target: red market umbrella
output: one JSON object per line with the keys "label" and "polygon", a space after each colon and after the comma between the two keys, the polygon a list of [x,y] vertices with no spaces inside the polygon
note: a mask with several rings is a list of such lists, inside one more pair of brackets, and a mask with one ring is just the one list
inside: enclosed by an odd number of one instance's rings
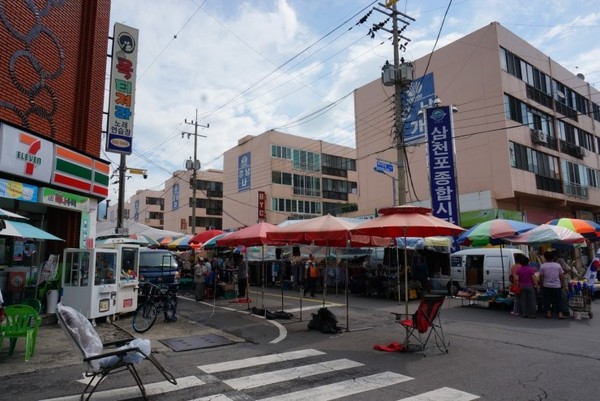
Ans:
{"label": "red market umbrella", "polygon": [[216,236],[224,233],[224,231],[217,229],[210,229],[212,230],[207,230],[196,234],[190,239],[189,243],[202,243],[206,242]]}
{"label": "red market umbrella", "polygon": [[379,245],[384,246],[389,244],[389,240],[381,240],[377,234],[372,239],[371,235],[353,234],[351,232],[357,225],[356,219],[349,219],[336,217],[329,214],[314,218],[300,221],[290,224],[282,226],[278,226],[276,230],[267,233],[268,239],[274,241],[285,244],[306,244],[320,246],[340,247],[355,246],[375,246]]}
{"label": "red market umbrella", "polygon": [[580,234],[588,238],[595,239],[600,237],[600,224],[593,222],[595,221],[581,219],[571,218],[558,218],[560,219],[555,219],[548,222],[546,224],[564,227],[570,230]]}
{"label": "red market umbrella", "polygon": [[218,247],[235,247],[241,245],[248,247],[251,246],[259,246],[271,244],[276,244],[276,241],[270,241],[266,234],[278,228],[277,226],[266,222],[259,222],[259,223],[243,228],[219,239],[216,242]]}
{"label": "red market umbrella", "polygon": [[[380,216],[362,223],[350,231],[354,234],[384,237],[405,237],[405,243],[407,237],[453,236],[465,231],[465,229],[430,214],[431,209],[427,208],[404,205],[380,209],[379,212]],[[408,263],[406,249],[404,253],[405,305],[405,313],[408,314],[408,274],[407,269]],[[398,297],[400,302],[400,279],[398,274]]]}
{"label": "red market umbrella", "polygon": [[[359,246],[384,246],[389,244],[389,239],[383,239],[376,237],[372,238],[370,235],[352,234],[350,231],[358,225],[357,219],[349,219],[336,217],[329,214],[297,222],[279,227],[275,230],[267,233],[267,237],[271,240],[282,243],[299,244],[306,244],[319,246],[336,247]],[[349,330],[349,317],[348,280],[346,280],[345,288],[346,296],[346,304],[347,330]],[[325,304],[326,290],[326,284],[323,287],[323,304]],[[329,255],[328,249],[325,255]],[[348,273],[346,269],[346,277],[348,277]]]}

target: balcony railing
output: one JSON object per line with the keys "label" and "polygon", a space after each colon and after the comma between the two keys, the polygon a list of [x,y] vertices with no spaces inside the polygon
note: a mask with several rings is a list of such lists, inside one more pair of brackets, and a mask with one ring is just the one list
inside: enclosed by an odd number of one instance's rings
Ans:
{"label": "balcony railing", "polygon": [[564,193],[567,195],[578,198],[587,200],[589,198],[588,193],[588,187],[580,184],[568,182],[563,182]]}

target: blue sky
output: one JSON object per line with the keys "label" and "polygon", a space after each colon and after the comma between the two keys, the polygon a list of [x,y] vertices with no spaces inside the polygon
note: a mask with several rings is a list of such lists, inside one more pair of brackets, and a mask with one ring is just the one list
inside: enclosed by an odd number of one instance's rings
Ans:
{"label": "blue sky", "polygon": [[[236,145],[238,140],[247,135],[257,135],[270,129],[354,147],[353,90],[380,77],[381,65],[394,58],[390,35],[380,30],[372,39],[368,33],[373,24],[384,21],[386,16],[374,10],[363,25],[355,24],[378,3],[365,0],[148,0],[141,1],[112,0],[110,36],[115,21],[139,29],[139,45],[133,154],[127,157],[127,167],[147,169],[150,177],[133,176],[126,182],[126,200],[139,189],[162,189],[164,181],[176,170],[184,170],[185,160],[193,156],[193,139],[182,138],[181,131],[193,131],[193,127],[183,122],[193,120],[198,108],[198,123],[211,126],[199,131],[207,138],[198,138],[197,153],[203,169],[223,167],[223,153]],[[408,60],[418,59],[432,51],[439,33],[438,48],[490,23],[497,21],[575,73],[582,73],[591,84],[598,87],[600,78],[600,11],[596,1],[520,1],[512,0],[412,1],[397,1],[397,9],[415,19],[402,34],[411,40],[402,56]],[[118,165],[119,155],[104,152],[102,157]],[[117,201],[117,185],[111,187],[110,200]]]}

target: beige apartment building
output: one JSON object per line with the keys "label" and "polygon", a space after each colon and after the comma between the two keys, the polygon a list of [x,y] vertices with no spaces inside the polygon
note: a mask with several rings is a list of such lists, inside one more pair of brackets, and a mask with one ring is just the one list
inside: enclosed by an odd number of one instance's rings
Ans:
{"label": "beige apartment building", "polygon": [[[494,22],[434,52],[430,60],[428,55],[415,61],[415,79],[409,88],[403,106],[409,108],[404,126],[406,151],[406,182],[405,191],[407,203],[431,205],[430,183],[422,108],[433,107],[436,95],[443,105],[455,105],[459,113],[453,113],[455,161],[461,220],[460,224],[466,227],[493,217],[518,218],[538,224],[557,217],[572,217],[600,220],[600,93],[580,74],[576,75],[499,24]],[[396,182],[397,168],[386,176],[373,170],[379,160],[392,163],[398,160],[390,115],[394,86],[385,86],[379,79],[355,90],[355,103],[358,189],[358,215],[370,215],[374,209],[391,205],[394,200],[393,186]]]}
{"label": "beige apartment building", "polygon": [[[196,223],[194,234],[213,228],[222,229],[223,201],[223,171],[214,169],[198,170],[196,180],[196,211],[193,210],[193,188],[191,184],[193,174],[192,170],[177,170],[164,184],[164,190],[138,190],[124,205],[123,216],[125,228],[128,220],[156,228],[186,234],[192,234],[192,218],[195,213]],[[118,205],[110,205],[107,212],[107,220],[116,223]]]}
{"label": "beige apartment building", "polygon": [[348,214],[356,211],[357,203],[358,184],[356,166],[356,149],[312,139],[286,134],[272,130],[256,136],[250,135],[240,139],[237,146],[225,152],[224,157],[223,192],[224,205],[223,212],[223,229],[235,229],[254,224],[262,220],[276,225],[287,219],[303,219],[315,217],[329,213],[336,215]]}

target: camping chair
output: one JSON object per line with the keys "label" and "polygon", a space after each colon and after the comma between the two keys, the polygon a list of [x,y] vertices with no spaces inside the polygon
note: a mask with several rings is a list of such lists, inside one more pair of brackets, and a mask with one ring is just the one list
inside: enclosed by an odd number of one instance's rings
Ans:
{"label": "camping chair", "polygon": [[[172,374],[164,369],[160,363],[151,353],[150,341],[141,339],[125,340],[103,343],[92,325],[86,317],[74,309],[59,302],[57,309],[57,317],[61,326],[82,353],[84,362],[88,363],[88,369],[84,376],[91,378],[89,382],[81,394],[81,400],[85,396],[88,389],[94,384],[86,399],[88,400],[105,377],[111,374],[127,370],[131,373],[142,394],[144,400],[148,399],[145,388],[135,365],[144,360],[150,361],[169,382],[176,385],[176,380]],[[98,375],[99,379],[93,384]]]}
{"label": "camping chair", "polygon": [[26,338],[25,359],[27,361],[33,356],[35,349],[35,344],[39,328],[41,322],[41,318],[37,312],[31,307],[27,305],[18,304],[5,307],[5,319],[0,326],[0,350],[1,350],[4,337],[9,338],[10,342],[8,355],[11,356],[13,354],[18,337],[22,337]]}
{"label": "camping chair", "polygon": [[433,334],[437,346],[440,351],[448,353],[448,347],[449,343],[446,343],[439,315],[445,296],[428,295],[424,295],[417,310],[412,316],[404,314],[393,313],[396,318],[396,322],[402,325],[406,331],[405,347],[408,349],[410,337],[417,341],[422,352],[425,357],[425,349],[430,338]]}

